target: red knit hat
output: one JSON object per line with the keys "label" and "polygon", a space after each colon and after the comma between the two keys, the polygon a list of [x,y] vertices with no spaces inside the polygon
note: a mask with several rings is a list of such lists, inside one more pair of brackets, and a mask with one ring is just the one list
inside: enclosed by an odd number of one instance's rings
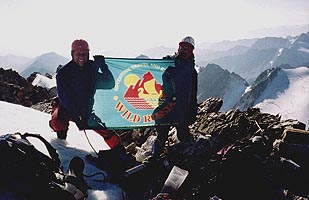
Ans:
{"label": "red knit hat", "polygon": [[73,41],[71,47],[71,51],[80,50],[85,50],[89,51],[90,49],[88,44],[87,41],[86,41],[82,39],[77,39]]}

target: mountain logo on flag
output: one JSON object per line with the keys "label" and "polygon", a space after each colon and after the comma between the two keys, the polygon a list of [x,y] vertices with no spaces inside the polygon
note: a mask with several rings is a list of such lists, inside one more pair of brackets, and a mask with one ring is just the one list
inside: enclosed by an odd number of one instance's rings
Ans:
{"label": "mountain logo on flag", "polygon": [[159,99],[162,99],[163,95],[162,85],[156,81],[156,80],[150,71],[147,71],[143,76],[141,79],[135,74],[129,74],[125,77],[124,82],[124,83],[128,89],[125,93],[124,98],[125,100],[137,110],[152,110],[156,108],[159,104]]}

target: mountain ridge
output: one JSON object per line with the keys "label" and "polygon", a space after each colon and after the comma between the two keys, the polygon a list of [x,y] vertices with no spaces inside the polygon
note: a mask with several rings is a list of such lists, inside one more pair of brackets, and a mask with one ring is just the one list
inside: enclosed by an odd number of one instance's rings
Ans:
{"label": "mountain ridge", "polygon": [[209,64],[205,67],[201,68],[198,77],[198,97],[197,95],[198,102],[204,101],[206,99],[212,97],[220,97],[224,99],[223,104],[221,110],[226,111],[232,108],[232,107],[239,99],[244,92],[248,84],[245,80],[235,73],[231,73],[227,70],[225,70],[219,66],[215,64]]}
{"label": "mountain ridge", "polygon": [[238,55],[227,56],[214,59],[208,62],[217,64],[224,68],[230,71],[238,74],[245,79],[251,84],[260,73],[265,70],[269,68],[287,64],[294,68],[304,65],[309,62],[309,31],[293,38],[278,38],[268,37],[262,38],[256,41],[245,53]]}
{"label": "mountain ridge", "polygon": [[55,53],[56,52],[49,52],[51,53],[47,53],[43,54],[36,58],[34,62],[28,67],[23,71],[22,70],[21,74],[23,77],[27,77],[34,72],[38,72],[42,74],[48,73],[49,74],[54,75],[58,66],[66,64],[69,60],[69,59],[60,55]]}
{"label": "mountain ridge", "polygon": [[280,114],[283,119],[296,118],[304,123],[309,127],[309,67],[299,67],[297,68],[286,69],[282,68],[276,68],[268,69],[263,72],[259,76],[250,88],[244,93],[239,101],[234,107],[241,110],[245,110],[251,107],[256,107],[261,109],[261,111],[266,112],[272,114]]}

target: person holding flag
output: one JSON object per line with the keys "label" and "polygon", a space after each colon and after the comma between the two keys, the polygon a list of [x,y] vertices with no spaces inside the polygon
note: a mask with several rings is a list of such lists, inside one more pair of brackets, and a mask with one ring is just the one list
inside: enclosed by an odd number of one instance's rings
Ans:
{"label": "person holding flag", "polygon": [[163,85],[162,84],[163,92],[162,99],[159,101],[163,102],[154,110],[153,117],[156,122],[156,129],[162,144],[164,145],[168,138],[168,134],[171,126],[175,127],[177,131],[177,136],[180,141],[185,142],[191,141],[191,137],[188,126],[196,121],[197,107],[197,72],[195,68],[195,63],[193,49],[194,51],[195,44],[194,40],[191,36],[187,36],[179,42],[178,52],[173,56],[164,57],[163,59],[174,59],[175,63],[175,67],[168,67],[162,75]]}
{"label": "person holding flag", "polygon": [[[89,59],[89,53],[90,49],[86,40],[82,39],[75,39],[71,45],[71,52],[72,60],[65,65],[57,69],[56,80],[58,97],[52,101],[52,110],[51,119],[49,122],[50,127],[56,132],[59,139],[66,139],[69,126],[69,121],[75,122],[78,128],[81,130],[89,129],[88,125],[88,121],[90,118],[95,116],[92,112],[92,108],[94,100],[93,97],[96,89],[111,89],[114,87],[115,83],[113,76],[105,62],[104,56],[100,55],[94,56],[94,61]],[[120,158],[120,154],[124,153],[125,149],[121,143],[120,137],[112,131],[107,129],[101,121],[97,118],[98,124],[94,130],[96,132],[101,135],[115,156]],[[99,158],[102,153],[105,151],[99,151]]]}

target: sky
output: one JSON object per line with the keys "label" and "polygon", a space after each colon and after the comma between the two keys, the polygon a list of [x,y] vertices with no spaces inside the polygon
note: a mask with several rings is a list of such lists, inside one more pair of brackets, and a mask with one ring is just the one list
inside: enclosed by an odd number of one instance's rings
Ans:
{"label": "sky", "polygon": [[23,56],[34,57],[52,51],[70,58],[70,46],[73,39],[84,38],[89,42],[92,53],[125,57],[135,57],[143,50],[163,45],[168,47],[177,48],[179,40],[188,35],[195,38],[197,46],[204,42],[223,40],[233,40],[247,38],[256,30],[280,26],[288,26],[309,24],[309,0],[232,0],[193,0],[189,1],[179,0],[158,0],[154,1],[136,0],[92,0],[88,1],[77,0],[0,0],[0,22],[1,26],[0,55],[5,55],[11,53]]}

